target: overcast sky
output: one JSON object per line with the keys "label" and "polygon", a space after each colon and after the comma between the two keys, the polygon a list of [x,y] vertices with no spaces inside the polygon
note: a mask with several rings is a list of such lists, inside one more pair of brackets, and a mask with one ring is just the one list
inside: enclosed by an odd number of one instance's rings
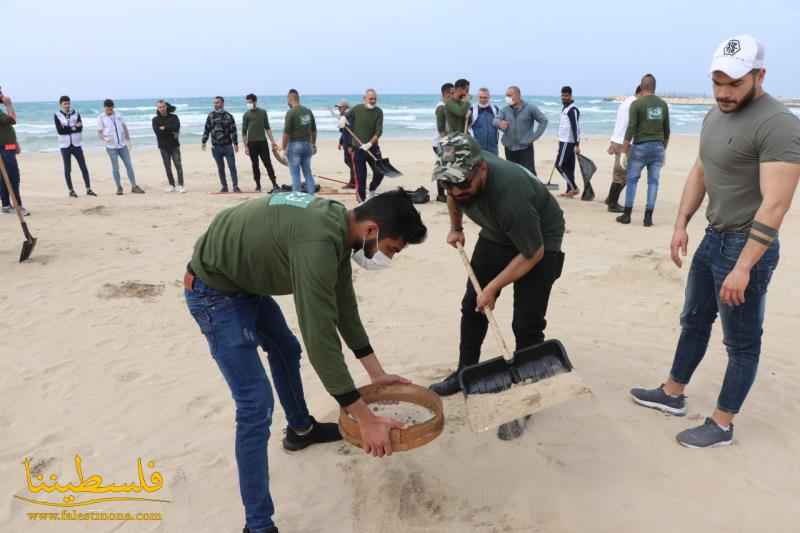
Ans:
{"label": "overcast sky", "polygon": [[773,95],[799,96],[800,0],[588,1],[584,2],[408,0],[352,2],[331,1],[179,0],[2,0],[3,29],[0,33],[0,85],[18,100],[52,100],[65,93],[77,99],[195,96],[285,93],[292,86],[307,94],[353,94],[373,85],[381,93],[435,93],[442,82],[464,77],[498,91],[517,83],[526,94],[557,94],[562,84],[572,85],[576,95],[602,96],[629,93],[645,71],[655,73],[660,93],[709,93],[707,70],[714,47],[723,39],[739,33],[751,33],[766,44],[767,88]]}

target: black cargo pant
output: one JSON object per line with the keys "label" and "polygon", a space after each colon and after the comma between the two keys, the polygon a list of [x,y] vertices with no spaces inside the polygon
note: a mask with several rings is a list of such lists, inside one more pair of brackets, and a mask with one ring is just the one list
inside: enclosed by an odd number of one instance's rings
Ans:
{"label": "black cargo pant", "polygon": [[[512,328],[515,336],[517,351],[543,342],[546,325],[546,314],[550,295],[553,284],[560,277],[565,257],[562,252],[546,251],[541,261],[529,272],[514,283],[514,296]],[[479,361],[482,344],[488,330],[488,320],[484,313],[476,311],[477,295],[468,279],[467,288],[462,303],[461,333],[459,363],[459,369],[475,364]],[[519,252],[513,247],[496,243],[481,237],[476,244],[471,261],[472,267],[481,286],[484,287],[502,271]]]}
{"label": "black cargo pant", "polygon": [[259,157],[267,170],[268,176],[274,185],[276,182],[276,175],[272,164],[267,141],[254,141],[247,144],[252,165],[253,177],[257,187],[261,187],[261,172],[259,162]]}

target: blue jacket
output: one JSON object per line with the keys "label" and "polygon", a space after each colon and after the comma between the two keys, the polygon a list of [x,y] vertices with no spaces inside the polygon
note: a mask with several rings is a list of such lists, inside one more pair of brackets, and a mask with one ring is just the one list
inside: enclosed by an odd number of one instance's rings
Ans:
{"label": "blue jacket", "polygon": [[499,109],[495,104],[491,104],[485,108],[481,108],[477,105],[473,106],[472,115],[472,130],[473,136],[483,150],[498,155],[498,142],[499,128],[493,123],[499,113]]}

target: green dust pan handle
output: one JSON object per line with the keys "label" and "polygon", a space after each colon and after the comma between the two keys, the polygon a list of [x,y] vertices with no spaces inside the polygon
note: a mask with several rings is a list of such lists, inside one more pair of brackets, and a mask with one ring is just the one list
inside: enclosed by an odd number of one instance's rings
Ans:
{"label": "green dust pan handle", "polygon": [[[492,310],[487,307],[483,310],[502,349],[504,357],[507,359],[511,359],[513,354],[509,349],[503,337],[500,329],[496,321]],[[469,259],[460,242],[456,244],[456,245],[475,291],[478,296],[482,293],[482,289],[472,268]]]}

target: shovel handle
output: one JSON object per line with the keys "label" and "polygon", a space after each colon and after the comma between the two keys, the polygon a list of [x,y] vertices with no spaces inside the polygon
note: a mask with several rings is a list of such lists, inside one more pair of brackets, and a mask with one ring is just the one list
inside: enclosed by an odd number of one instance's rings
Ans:
{"label": "shovel handle", "polygon": [[[493,311],[486,306],[483,311],[487,318],[497,339],[501,346],[505,358],[510,359],[513,354],[509,349],[494,316]],[[456,245],[475,292],[479,295],[482,293],[482,289],[468,258],[460,242],[457,242]]]}
{"label": "shovel handle", "polygon": [[[359,147],[364,144],[347,125],[343,128],[359,143]],[[368,150],[363,150],[376,162],[378,161],[377,157]],[[337,118],[339,117],[331,108],[330,111],[332,115]]]}
{"label": "shovel handle", "polygon": [[27,240],[31,241],[32,238],[23,217],[21,209],[17,202],[16,195],[14,191],[3,160],[0,157],[0,171],[11,201],[23,230]]}

